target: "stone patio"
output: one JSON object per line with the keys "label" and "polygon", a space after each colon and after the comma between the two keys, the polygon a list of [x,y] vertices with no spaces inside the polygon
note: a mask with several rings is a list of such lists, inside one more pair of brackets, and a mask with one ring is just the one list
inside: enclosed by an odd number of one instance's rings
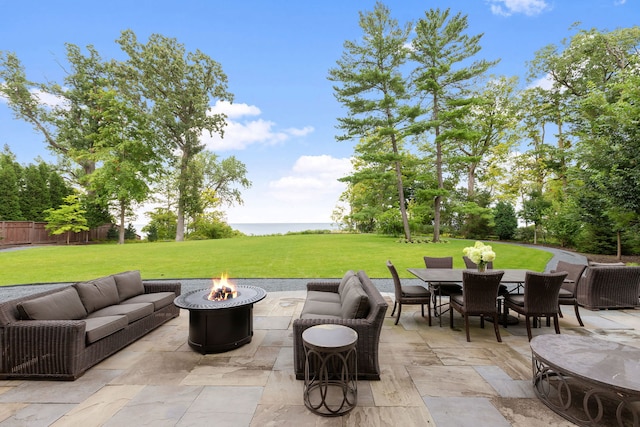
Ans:
{"label": "stone patio", "polygon": [[[442,326],[429,326],[421,316],[419,306],[405,306],[398,326],[390,316],[383,327],[380,345],[381,381],[358,381],[358,405],[350,414],[337,418],[325,418],[314,415],[304,407],[302,396],[303,381],[296,380],[293,372],[292,321],[301,311],[306,291],[269,292],[267,298],[254,306],[254,336],[251,343],[227,353],[204,355],[195,352],[187,345],[188,311],[89,370],[84,376],[73,382],[33,381],[0,381],[0,426],[204,426],[363,426],[568,426],[573,425],[544,406],[534,395],[531,384],[531,356],[523,322],[501,330],[503,343],[497,343],[491,325],[480,330],[478,318],[471,318],[471,343],[466,342],[462,318],[456,313],[454,330],[448,328],[448,312]],[[560,329],[563,334],[591,335],[640,347],[640,310],[592,311],[580,310],[586,327],[579,327],[571,308],[565,307]],[[553,326],[534,329],[534,335],[553,333]],[[390,304],[389,315],[392,307],[392,294],[384,293]]]}

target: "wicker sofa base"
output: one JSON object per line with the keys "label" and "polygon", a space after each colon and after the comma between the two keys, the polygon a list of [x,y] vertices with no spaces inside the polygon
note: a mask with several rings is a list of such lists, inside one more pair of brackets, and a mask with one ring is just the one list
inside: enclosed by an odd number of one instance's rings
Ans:
{"label": "wicker sofa base", "polygon": [[[295,319],[293,325],[294,364],[296,378],[300,380],[304,379],[305,355],[302,334],[305,330],[313,326],[323,324],[337,324],[349,327],[357,332],[358,338],[356,346],[357,350],[357,380],[380,380],[379,353],[379,340],[388,305],[384,298],[363,270],[356,274],[363,288],[368,296],[370,307],[369,312],[366,318],[345,319],[325,319],[321,318]],[[307,291],[315,291],[338,292],[339,282],[309,282],[307,286]]]}
{"label": "wicker sofa base", "polygon": [[[0,379],[35,379],[76,380],[90,368],[173,318],[179,316],[180,310],[173,303],[156,310],[151,314],[129,324],[124,328],[93,343],[86,345],[85,332],[85,322],[81,320],[17,320],[16,306],[21,301],[58,292],[57,289],[10,301],[0,304],[0,342],[2,346],[0,354]],[[178,297],[181,287],[180,283],[156,282],[144,282],[145,293],[162,292],[174,292]]]}

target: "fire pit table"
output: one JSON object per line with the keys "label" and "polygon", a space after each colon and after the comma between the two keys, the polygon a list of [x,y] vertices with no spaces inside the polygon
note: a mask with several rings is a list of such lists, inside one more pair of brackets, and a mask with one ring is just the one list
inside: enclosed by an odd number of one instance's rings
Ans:
{"label": "fire pit table", "polygon": [[211,295],[220,296],[221,291],[209,289],[202,289],[186,293],[175,298],[174,303],[177,307],[189,310],[189,335],[188,342],[192,349],[204,354],[225,352],[234,349],[251,342],[253,334],[253,304],[260,301],[266,297],[266,291],[259,287],[244,285],[239,285],[234,287],[233,295],[225,295],[226,299],[210,300]]}

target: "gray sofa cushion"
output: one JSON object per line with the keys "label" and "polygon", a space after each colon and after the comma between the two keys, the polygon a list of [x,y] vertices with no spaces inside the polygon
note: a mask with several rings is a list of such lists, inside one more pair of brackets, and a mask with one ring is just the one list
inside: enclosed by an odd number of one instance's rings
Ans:
{"label": "gray sofa cushion", "polygon": [[119,296],[115,281],[112,275],[86,282],[78,283],[74,285],[87,312],[91,313],[108,306],[119,303]]}
{"label": "gray sofa cushion", "polygon": [[144,285],[141,278],[140,272],[136,270],[137,271],[129,271],[113,275],[116,285],[120,301],[126,300],[138,295],[144,294]]}
{"label": "gray sofa cushion", "polygon": [[145,303],[152,303],[154,307],[154,310],[158,310],[168,305],[172,304],[176,296],[174,292],[157,292],[146,294],[138,295],[121,302],[120,304]]}
{"label": "gray sofa cushion", "polygon": [[346,284],[350,278],[355,277],[356,277],[356,273],[352,270],[348,270],[345,274],[341,280],[338,289],[338,294],[342,293]]}
{"label": "gray sofa cushion", "polygon": [[301,313],[301,318],[341,318],[342,307],[340,303],[335,303],[323,301],[306,300]]}
{"label": "gray sofa cushion", "polygon": [[87,318],[93,318],[106,316],[125,315],[129,324],[153,313],[154,311],[154,307],[152,303],[133,303],[131,304],[118,304],[109,306],[101,309],[89,314]]}
{"label": "gray sofa cushion", "polygon": [[368,296],[358,280],[356,284],[351,285],[345,288],[344,294],[344,298],[342,298],[341,313],[341,317],[346,319],[365,318],[368,314],[370,306]]}
{"label": "gray sofa cushion", "polygon": [[87,316],[87,312],[75,288],[71,287],[67,287],[59,292],[25,301],[18,304],[17,308],[22,319],[27,320],[74,320],[81,319]]}
{"label": "gray sofa cushion", "polygon": [[86,325],[85,332],[86,342],[90,344],[116,332],[125,328],[128,325],[126,316],[122,315],[116,315],[114,316],[109,316],[90,318],[84,320]]}
{"label": "gray sofa cushion", "polygon": [[348,278],[339,294],[340,295],[341,303],[344,303],[344,301],[348,292],[350,288],[356,287],[361,288],[362,286],[358,277],[357,276],[353,276],[349,278]]}
{"label": "gray sofa cushion", "polygon": [[306,296],[307,300],[321,301],[341,304],[340,294],[335,292],[313,291],[308,291]]}

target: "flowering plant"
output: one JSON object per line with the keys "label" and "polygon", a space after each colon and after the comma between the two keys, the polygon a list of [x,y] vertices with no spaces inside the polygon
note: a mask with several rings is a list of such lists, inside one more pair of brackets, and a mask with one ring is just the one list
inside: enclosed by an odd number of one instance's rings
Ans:
{"label": "flowering plant", "polygon": [[477,265],[479,270],[483,270],[487,263],[492,261],[495,259],[496,255],[491,246],[486,245],[479,241],[476,241],[474,246],[464,248],[463,253]]}

